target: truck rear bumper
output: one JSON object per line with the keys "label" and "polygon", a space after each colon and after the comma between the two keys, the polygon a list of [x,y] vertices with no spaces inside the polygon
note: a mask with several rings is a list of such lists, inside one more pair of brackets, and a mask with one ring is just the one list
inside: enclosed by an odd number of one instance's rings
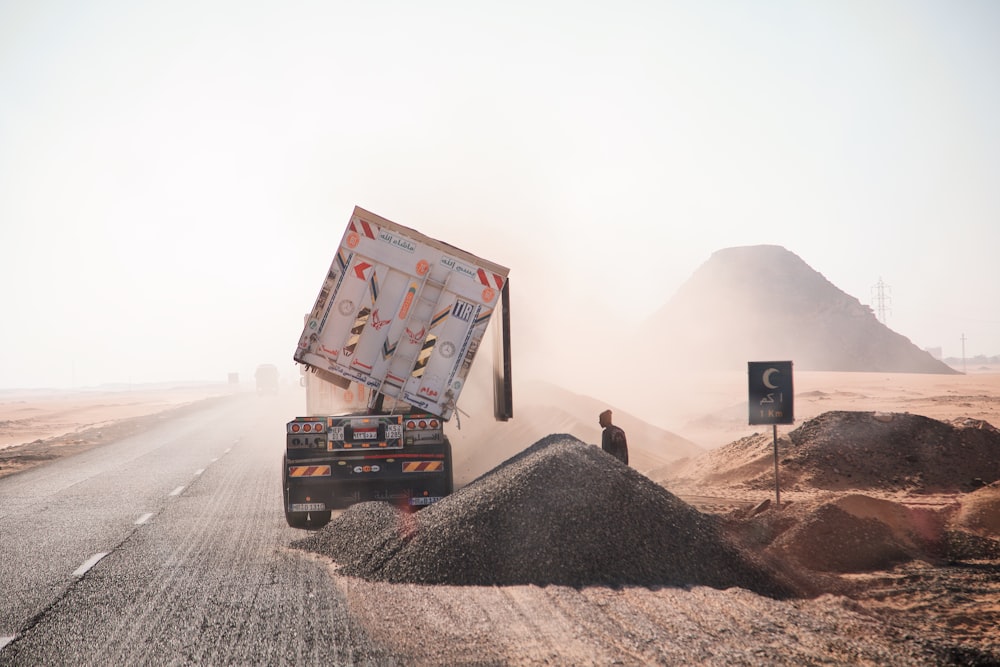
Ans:
{"label": "truck rear bumper", "polygon": [[286,475],[284,491],[286,510],[296,512],[344,509],[356,503],[370,501],[382,501],[404,506],[417,507],[428,505],[451,493],[449,477],[444,474],[423,473],[388,476],[371,475],[352,479],[342,479],[330,476],[290,477]]}

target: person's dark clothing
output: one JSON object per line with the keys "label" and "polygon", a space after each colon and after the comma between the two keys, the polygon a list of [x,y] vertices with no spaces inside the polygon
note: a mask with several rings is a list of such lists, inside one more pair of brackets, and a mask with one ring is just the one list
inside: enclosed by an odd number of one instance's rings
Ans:
{"label": "person's dark clothing", "polygon": [[628,463],[628,454],[626,437],[624,432],[620,427],[613,425],[608,425],[604,430],[602,436],[602,449],[606,452],[614,456],[627,465]]}

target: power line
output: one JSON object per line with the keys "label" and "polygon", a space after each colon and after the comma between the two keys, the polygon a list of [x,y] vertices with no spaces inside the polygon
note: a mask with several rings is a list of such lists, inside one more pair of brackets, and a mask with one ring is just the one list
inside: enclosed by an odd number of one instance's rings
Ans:
{"label": "power line", "polygon": [[876,305],[876,310],[879,320],[882,324],[886,324],[886,317],[887,313],[891,313],[891,296],[887,296],[887,292],[891,292],[891,287],[885,284],[880,276],[877,284],[871,288],[873,299]]}
{"label": "power line", "polygon": [[966,362],[965,343],[967,339],[965,333],[962,333],[961,337],[962,347],[962,358],[963,374],[967,373]]}

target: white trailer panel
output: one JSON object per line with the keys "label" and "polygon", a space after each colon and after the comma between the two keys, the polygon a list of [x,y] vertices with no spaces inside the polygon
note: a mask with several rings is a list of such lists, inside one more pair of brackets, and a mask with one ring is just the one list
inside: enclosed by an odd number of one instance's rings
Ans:
{"label": "white trailer panel", "polygon": [[360,384],[449,420],[489,321],[498,306],[510,270],[356,207],[300,338],[294,360]]}

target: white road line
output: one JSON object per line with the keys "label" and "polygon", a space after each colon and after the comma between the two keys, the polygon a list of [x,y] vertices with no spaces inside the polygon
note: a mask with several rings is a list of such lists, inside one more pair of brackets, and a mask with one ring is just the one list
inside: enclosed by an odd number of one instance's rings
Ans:
{"label": "white road line", "polygon": [[204,472],[204,468],[200,469],[198,469],[194,474],[195,476],[199,476]]}
{"label": "white road line", "polygon": [[223,454],[228,454],[232,449],[232,447],[230,447],[225,450]]}
{"label": "white road line", "polygon": [[153,514],[151,513],[146,513],[141,516],[135,521],[135,525],[141,525],[146,523],[152,518]]}
{"label": "white road line", "polygon": [[17,636],[0,636],[0,651],[2,651],[5,646],[13,641]]}
{"label": "white road line", "polygon": [[213,463],[218,461],[220,459],[217,457],[212,459],[211,459],[210,463]]}
{"label": "white road line", "polygon": [[109,554],[106,552],[102,552],[94,555],[73,572],[73,576],[83,576],[103,558]]}
{"label": "white road line", "polygon": [[171,492],[170,492],[169,496],[174,497],[172,496],[177,496],[183,491],[185,487],[184,486],[180,486],[176,488]]}

